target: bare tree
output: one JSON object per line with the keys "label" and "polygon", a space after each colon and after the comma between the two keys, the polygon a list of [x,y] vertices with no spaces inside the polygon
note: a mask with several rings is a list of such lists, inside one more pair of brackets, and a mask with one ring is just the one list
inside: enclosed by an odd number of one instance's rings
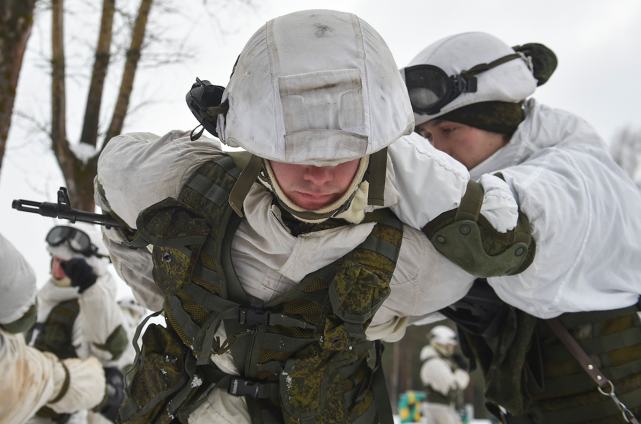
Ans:
{"label": "bare tree", "polygon": [[[43,132],[51,143],[51,148],[62,172],[74,207],[91,211],[95,206],[93,198],[93,180],[96,174],[98,157],[111,139],[121,133],[127,115],[133,111],[130,104],[137,70],[144,67],[148,68],[180,63],[195,56],[187,44],[188,33],[184,40],[176,40],[169,29],[159,27],[157,22],[152,26],[147,26],[152,9],[156,15],[181,17],[180,0],[139,0],[136,12],[127,9],[132,5],[122,0],[102,0],[101,11],[93,0],[68,0],[70,5],[65,5],[65,0],[39,0],[51,9],[52,24],[51,31],[51,57],[46,57],[46,65],[51,67],[51,123],[43,123],[23,113],[17,113]],[[91,52],[93,67],[89,79],[89,86],[79,140],[75,142],[69,139],[67,124],[67,82],[80,80],[84,75],[82,63],[78,64],[78,56],[65,55],[65,46],[69,39],[78,42]],[[71,38],[65,28],[65,17],[69,15],[78,19],[87,19],[84,13],[75,11],[78,5],[82,5],[93,13],[101,13],[97,44],[91,45],[79,35],[83,32],[71,30]],[[114,109],[108,117],[101,113],[107,77],[116,64],[121,64],[123,68]],[[255,7],[254,0],[218,0],[210,2],[203,0],[202,4],[211,21],[216,14],[208,14],[214,9],[220,10],[231,6],[251,9]],[[65,59],[76,59],[75,63],[68,65]],[[188,20],[193,17],[182,16]]]}
{"label": "bare tree", "polygon": [[24,55],[33,24],[34,10],[36,0],[0,0],[0,171],[5,150],[6,143],[10,126],[18,79]]}
{"label": "bare tree", "polygon": [[103,95],[105,78],[109,67],[114,15],[116,9],[115,0],[103,0],[101,23],[86,107],[80,142],[95,149],[95,154],[88,157],[73,151],[67,137],[66,122],[66,92],[64,38],[64,0],[52,0],[52,35],[51,134],[52,148],[62,172],[75,207],[91,211],[95,206],[93,198],[93,180],[97,171],[98,154],[113,136],[120,134],[128,108],[136,72],[140,60],[147,23],[153,0],[141,0],[135,20],[130,43],[127,53],[117,101],[106,136],[100,150],[96,149],[98,145],[99,118]]}
{"label": "bare tree", "polygon": [[634,130],[630,126],[620,131],[615,137],[610,147],[611,153],[615,161],[633,180],[641,189],[641,130]]}

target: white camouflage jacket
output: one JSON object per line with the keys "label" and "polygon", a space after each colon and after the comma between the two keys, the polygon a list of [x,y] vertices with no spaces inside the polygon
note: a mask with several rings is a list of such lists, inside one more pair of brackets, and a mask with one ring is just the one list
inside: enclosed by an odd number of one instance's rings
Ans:
{"label": "white camouflage jacket", "polygon": [[[507,145],[470,171],[472,179],[481,179],[484,174],[501,172],[525,215],[529,218],[537,246],[534,261],[523,273],[512,276],[489,278],[489,283],[505,302],[540,318],[551,318],[566,312],[608,310],[626,307],[637,303],[641,290],[641,194],[635,184],[612,159],[603,141],[585,121],[567,112],[550,108],[530,99],[525,106],[526,117]],[[406,165],[408,157],[390,148],[399,187],[403,187],[401,203],[392,209],[402,221],[418,228],[424,225],[418,212],[428,207],[425,203],[428,177],[420,166],[409,171]],[[413,140],[428,156],[436,151],[426,139]]]}

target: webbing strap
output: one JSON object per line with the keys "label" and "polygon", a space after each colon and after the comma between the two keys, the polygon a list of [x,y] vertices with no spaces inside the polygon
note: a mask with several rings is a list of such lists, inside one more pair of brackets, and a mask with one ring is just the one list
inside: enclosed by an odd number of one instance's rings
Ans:
{"label": "webbing strap", "polygon": [[358,248],[367,250],[372,251],[383,256],[387,258],[394,263],[396,263],[399,255],[400,249],[388,242],[382,239],[372,236],[368,236],[365,241],[356,247]]}
{"label": "webbing strap", "polygon": [[221,280],[219,274],[215,271],[209,269],[203,265],[198,267],[194,272],[199,277],[207,283],[215,287],[221,287]]}
{"label": "webbing strap", "polygon": [[325,304],[327,297],[327,290],[323,289],[310,292],[301,292],[295,297],[298,299],[304,299],[311,302],[321,306]]}
{"label": "webbing strap", "polygon": [[387,147],[372,154],[371,155],[369,161],[369,176],[368,205],[384,206],[384,198],[386,178],[387,158]]}
{"label": "webbing strap", "polygon": [[294,327],[305,329],[314,329],[317,327],[301,318],[296,318],[296,317],[281,313],[269,313],[269,325],[272,326],[278,325]]}
{"label": "webbing strap", "polygon": [[146,240],[139,234],[131,241],[124,241],[120,243],[122,245],[131,249],[137,249],[144,248],[148,245],[151,244]]}
{"label": "webbing strap", "polygon": [[392,424],[394,423],[391,405],[383,370],[382,364],[382,357],[384,349],[384,346],[380,340],[375,341],[377,358],[371,385],[372,393],[373,391],[376,406],[376,410],[379,424]]}
{"label": "webbing strap", "polygon": [[187,185],[191,188],[195,190],[200,194],[217,205],[222,207],[229,198],[229,194],[223,189],[201,174],[195,174],[190,180]]}
{"label": "webbing strap", "polygon": [[203,251],[209,255],[209,256],[214,257],[215,255],[216,240],[211,237],[208,237],[206,241],[203,245],[202,247],[202,251]]}
{"label": "webbing strap", "polygon": [[251,159],[238,178],[229,196],[229,203],[239,217],[243,216],[241,211],[243,206],[244,200],[262,169],[263,163],[262,158],[256,155],[252,155]]}
{"label": "webbing strap", "polygon": [[366,339],[364,325],[378,310],[383,303],[389,296],[390,292],[389,292],[381,299],[377,303],[373,305],[369,311],[363,314],[354,314],[344,313],[342,309],[340,300],[334,283],[330,284],[328,292],[333,311],[339,318],[345,322],[345,329],[350,337],[356,337],[362,339]]}
{"label": "webbing strap", "polygon": [[[353,405],[355,402],[356,398],[359,393],[361,388],[361,384],[354,384],[354,387],[353,387],[349,390],[343,394],[343,396],[347,405]],[[341,378],[343,378],[342,376],[341,374]]]}
{"label": "webbing strap", "polygon": [[345,366],[340,369],[341,379],[345,379],[350,376],[354,374],[354,373],[362,364],[365,360],[366,359],[362,359],[356,361],[352,364]]}
{"label": "webbing strap", "polygon": [[456,211],[455,221],[465,220],[469,220],[474,222],[478,222],[478,219],[482,205],[484,194],[484,190],[482,185],[472,180],[469,180],[467,186],[466,193],[462,198],[459,206]]}
{"label": "webbing strap", "polygon": [[476,65],[470,69],[462,71],[461,73],[464,77],[468,78],[493,68],[509,61],[520,58],[524,58],[521,54],[517,53],[513,53],[500,58],[493,61],[489,63],[480,64]]}
{"label": "webbing strap", "polygon": [[[189,284],[182,289],[183,292],[195,301],[209,313],[213,312],[216,313],[220,313],[227,312],[235,308],[237,314],[239,305],[234,302],[224,299],[208,291],[196,284]],[[232,318],[233,316],[228,317]]]}
{"label": "webbing strap", "polygon": [[234,161],[231,157],[227,155],[223,157],[214,161],[218,165],[222,167],[232,178],[236,179],[240,176],[241,170],[236,166]]}
{"label": "webbing strap", "polygon": [[284,368],[285,363],[284,362],[276,361],[270,361],[260,364],[257,365],[257,370],[260,371],[265,371],[278,375],[281,373]]}
{"label": "webbing strap", "polygon": [[312,343],[316,341],[316,339],[307,339],[283,336],[278,334],[270,333],[266,333],[263,341],[262,348],[265,349],[280,352],[295,352],[302,349]]}

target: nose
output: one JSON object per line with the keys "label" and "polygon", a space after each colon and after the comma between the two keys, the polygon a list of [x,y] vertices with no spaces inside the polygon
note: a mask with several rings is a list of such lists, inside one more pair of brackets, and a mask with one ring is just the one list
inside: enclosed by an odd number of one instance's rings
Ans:
{"label": "nose", "polygon": [[309,165],[306,168],[303,176],[304,180],[308,181],[318,186],[322,186],[327,183],[333,180],[333,175],[334,167],[330,166],[318,167]]}

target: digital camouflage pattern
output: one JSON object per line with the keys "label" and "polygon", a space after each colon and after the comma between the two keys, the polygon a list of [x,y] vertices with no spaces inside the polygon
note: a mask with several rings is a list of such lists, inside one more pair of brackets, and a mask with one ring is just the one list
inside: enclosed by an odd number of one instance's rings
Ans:
{"label": "digital camouflage pattern", "polygon": [[[256,309],[250,306],[233,270],[230,257],[231,236],[239,221],[228,204],[228,196],[240,172],[228,156],[199,167],[176,199],[168,198],[140,213],[137,223],[140,236],[153,245],[154,279],[167,295],[164,311],[172,330],[149,338],[160,337],[164,344],[154,341],[143,351],[136,366],[128,403],[136,402],[122,422],[165,422],[168,416],[165,406],[178,396],[170,409],[183,413],[180,418],[186,418],[184,411],[194,407],[188,399],[201,399],[204,392],[216,383],[233,394],[242,381],[212,372],[215,367],[209,360],[209,352],[223,353],[230,349],[242,377],[261,389],[246,398],[254,422],[319,423],[347,423],[360,417],[363,423],[374,422],[377,411],[373,386],[374,374],[380,367],[379,349],[374,369],[367,364],[368,351],[373,349],[374,343],[365,340],[365,331],[376,311],[390,292],[389,283],[394,270],[402,239],[402,226],[398,220],[378,223],[366,241],[347,255],[324,268],[309,275],[294,289]],[[179,356],[197,359],[196,373],[204,367],[203,380],[215,374],[217,381],[206,381],[201,388],[179,390],[178,381],[191,371],[181,369],[187,362]],[[213,334],[222,321],[229,336],[223,341],[214,339]],[[159,359],[170,351],[178,359],[168,370]],[[346,225],[342,220],[328,220],[323,225],[332,227]],[[389,402],[386,395],[377,402]]]}
{"label": "digital camouflage pattern", "polygon": [[52,309],[45,322],[41,324],[36,324],[25,336],[27,341],[31,341],[34,330],[38,332],[32,346],[39,350],[53,353],[61,359],[76,358],[77,356],[75,349],[72,343],[73,329],[74,324],[79,314],[79,302],[75,299],[59,303]]}
{"label": "digital camouflage pattern", "polygon": [[[481,367],[486,381],[486,398],[491,403],[488,408],[499,415],[497,404],[502,406],[517,417],[533,417],[543,424],[620,424],[625,422],[620,411],[612,400],[600,393],[577,361],[552,331],[544,321],[510,307],[510,311],[500,334],[495,338],[487,339],[460,329],[463,345],[467,344]],[[603,373],[614,385],[617,396],[638,418],[641,414],[641,319],[638,313],[640,309],[638,305],[611,311],[568,313],[561,315],[559,319]]]}

